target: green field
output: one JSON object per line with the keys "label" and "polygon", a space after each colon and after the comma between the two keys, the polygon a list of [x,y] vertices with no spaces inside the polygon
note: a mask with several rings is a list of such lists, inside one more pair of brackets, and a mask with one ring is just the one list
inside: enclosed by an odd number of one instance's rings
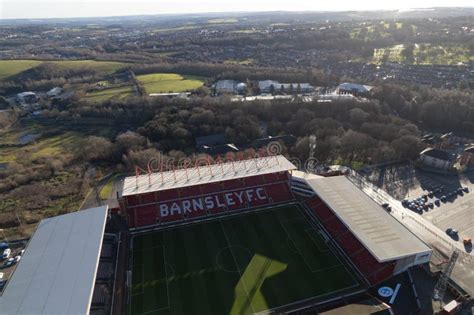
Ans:
{"label": "green field", "polygon": [[86,94],[85,99],[91,102],[100,102],[108,100],[112,98],[124,99],[130,96],[134,95],[134,88],[130,85],[126,85],[124,86],[112,87],[94,91],[90,92]]}
{"label": "green field", "polygon": [[193,90],[198,88],[204,84],[204,78],[196,76],[186,75],[182,75],[171,73],[152,73],[154,74],[138,75],[137,78],[144,87],[147,93],[157,93],[180,92],[184,92]]}
{"label": "green field", "polygon": [[360,285],[339,257],[332,253],[316,229],[309,223],[302,210],[295,206],[284,206],[235,217],[166,230],[134,237],[132,252],[133,257],[131,301],[128,314],[250,314],[271,309],[310,298],[325,299],[334,292],[344,290],[349,292]]}
{"label": "green field", "polygon": [[406,47],[402,44],[391,47],[374,49],[373,62],[378,64],[384,61],[389,62],[410,63],[422,65],[454,65],[460,62],[467,63],[474,60],[474,56],[470,55],[469,50],[465,47],[458,46],[454,47],[448,47],[425,44],[416,44],[413,53],[413,60],[406,60],[402,53],[405,48]]}
{"label": "green field", "polygon": [[[98,71],[103,72],[104,75],[110,74],[124,67],[126,64],[118,62],[106,61],[82,60],[57,60],[55,61],[48,61],[46,62],[51,63],[57,65],[61,67],[72,69],[78,69],[88,67],[95,69]],[[0,60],[0,80],[3,80],[35,67],[46,61],[33,60]]]}
{"label": "green field", "polygon": [[37,66],[41,63],[40,61],[32,60],[0,60],[0,80],[3,80],[7,78],[27,70]]}

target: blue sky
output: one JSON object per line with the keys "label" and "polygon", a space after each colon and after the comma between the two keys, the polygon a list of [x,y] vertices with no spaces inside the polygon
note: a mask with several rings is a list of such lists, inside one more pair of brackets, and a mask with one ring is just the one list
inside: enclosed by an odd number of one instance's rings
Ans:
{"label": "blue sky", "polygon": [[274,11],[278,10],[301,11],[309,10],[314,11],[370,10],[387,9],[402,9],[453,6],[473,6],[474,0],[393,0],[389,1],[383,0],[332,0],[328,1],[314,0],[216,0],[142,0],[135,1],[125,0],[114,1],[110,0],[45,0],[0,0],[0,18],[49,18],[72,17],[116,16],[129,15],[183,13],[219,12],[246,11]]}

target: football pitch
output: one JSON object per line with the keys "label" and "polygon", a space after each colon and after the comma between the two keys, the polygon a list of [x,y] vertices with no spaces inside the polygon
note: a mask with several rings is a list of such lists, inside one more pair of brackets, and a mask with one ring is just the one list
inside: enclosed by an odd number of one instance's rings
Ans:
{"label": "football pitch", "polygon": [[148,234],[138,235],[133,238],[132,261],[132,284],[129,314],[252,314],[312,298],[326,298],[333,293],[352,290],[359,287],[360,283],[343,260],[331,251],[318,232],[309,222],[304,213],[298,206],[284,206],[217,220],[169,229]]}

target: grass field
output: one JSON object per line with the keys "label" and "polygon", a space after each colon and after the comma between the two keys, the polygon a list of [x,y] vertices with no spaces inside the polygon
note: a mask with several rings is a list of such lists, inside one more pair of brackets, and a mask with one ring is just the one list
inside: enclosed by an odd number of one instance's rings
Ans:
{"label": "grass field", "polygon": [[144,87],[147,93],[158,93],[179,92],[183,92],[193,90],[198,88],[204,84],[204,78],[196,76],[173,74],[175,73],[154,73],[152,74],[140,75],[136,77],[141,83]]}
{"label": "grass field", "polygon": [[[65,68],[74,69],[89,67],[101,72],[105,75],[110,74],[124,67],[126,64],[118,62],[106,61],[82,60],[61,60],[57,61],[47,61],[49,62]],[[45,61],[33,60],[0,60],[0,80],[3,80],[27,70],[35,67],[39,65]]]}
{"label": "grass field", "polygon": [[[66,132],[52,136],[46,137],[39,137],[46,129],[40,127],[30,126],[23,129],[17,128],[13,128],[5,132],[0,133],[0,144],[14,144],[18,146],[8,146],[0,149],[0,163],[31,161],[44,157],[59,155],[69,156],[81,146],[83,140],[80,134],[73,132]],[[21,144],[23,137],[31,137],[32,141]]]}
{"label": "grass field", "polygon": [[423,65],[451,65],[456,64],[459,62],[469,63],[469,61],[474,61],[474,56],[469,55],[469,50],[465,47],[446,47],[427,44],[416,44],[413,53],[413,61],[408,62],[402,54],[402,53],[405,48],[403,44],[402,44],[391,47],[374,49],[373,62],[376,63],[380,63],[383,61],[418,64]]}
{"label": "grass field", "polygon": [[132,295],[128,314],[249,314],[282,306],[309,298],[318,297],[338,291],[351,290],[359,285],[340,258],[331,252],[316,229],[310,224],[301,210],[295,206],[286,206],[224,219],[137,236],[133,240]]}
{"label": "grass field", "polygon": [[108,100],[112,98],[124,99],[130,96],[134,95],[134,88],[130,85],[126,85],[124,86],[112,87],[87,93],[85,99],[92,102],[100,102]]}

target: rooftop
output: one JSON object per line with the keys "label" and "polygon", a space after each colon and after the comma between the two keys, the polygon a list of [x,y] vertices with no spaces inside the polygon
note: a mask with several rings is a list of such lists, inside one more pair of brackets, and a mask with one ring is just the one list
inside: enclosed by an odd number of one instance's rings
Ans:
{"label": "rooftop", "polygon": [[359,84],[351,83],[346,83],[348,82],[344,83],[343,83],[338,86],[338,89],[349,90],[355,90],[359,92],[360,93],[366,93],[370,91],[373,87],[371,86]]}
{"label": "rooftop", "polygon": [[474,155],[474,145],[472,145],[467,147],[466,147],[464,151],[467,152],[473,153]]}
{"label": "rooftop", "polygon": [[228,180],[292,170],[296,167],[283,156],[278,155],[252,159],[221,163],[172,171],[168,171],[129,177],[125,178],[123,187],[122,196],[126,196],[178,188]]}
{"label": "rooftop", "polygon": [[431,249],[388,213],[379,205],[344,176],[336,176],[313,179],[307,179],[308,183],[322,200],[334,211],[336,215],[351,231],[354,235],[371,253],[379,262],[389,261],[422,253],[430,253]]}
{"label": "rooftop", "polygon": [[235,80],[221,80],[217,81],[215,86],[217,90],[220,90],[233,91],[237,83]]}
{"label": "rooftop", "polygon": [[433,148],[427,148],[420,153],[420,155],[424,155],[443,160],[449,161],[451,158],[450,154],[447,152],[439,149]]}
{"label": "rooftop", "polygon": [[58,216],[42,220],[28,244],[23,256],[0,298],[0,313],[5,314],[87,314],[90,308],[107,215],[107,206],[103,206]]}

